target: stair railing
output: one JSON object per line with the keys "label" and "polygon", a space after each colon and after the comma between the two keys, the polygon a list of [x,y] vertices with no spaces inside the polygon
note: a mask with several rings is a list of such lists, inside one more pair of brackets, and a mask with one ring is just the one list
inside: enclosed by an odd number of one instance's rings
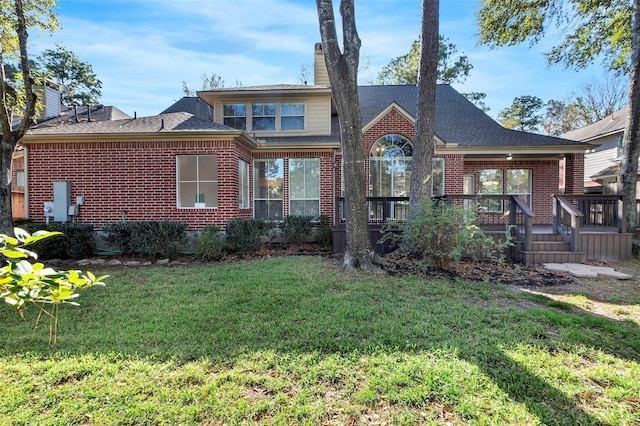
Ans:
{"label": "stair railing", "polygon": [[569,242],[571,251],[575,252],[580,251],[581,244],[580,237],[580,229],[584,214],[573,204],[565,197],[560,195],[554,195],[553,210],[553,231],[561,234],[566,241]]}

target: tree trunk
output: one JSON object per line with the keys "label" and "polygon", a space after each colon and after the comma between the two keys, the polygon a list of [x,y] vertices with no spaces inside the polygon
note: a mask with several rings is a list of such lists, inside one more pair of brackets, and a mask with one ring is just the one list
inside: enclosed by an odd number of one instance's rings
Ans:
{"label": "tree trunk", "polygon": [[436,87],[439,44],[439,0],[423,0],[421,32],[421,47],[418,82],[417,114],[415,128],[413,158],[411,174],[410,197],[410,205],[412,209],[418,208],[424,199],[432,196],[432,160],[434,148],[435,109]]}
{"label": "tree trunk", "polygon": [[340,7],[342,19],[344,52],[341,52],[338,42],[332,0],[316,0],[324,55],[334,100],[340,121],[342,154],[345,189],[346,227],[346,247],[343,258],[342,266],[344,271],[367,270],[376,270],[373,261],[375,255],[369,238],[365,172],[364,163],[365,159],[362,132],[362,124],[359,104],[357,78],[359,59],[360,40],[357,33],[353,0],[342,0]]}
{"label": "tree trunk", "polygon": [[628,117],[624,135],[622,151],[618,177],[624,204],[624,219],[626,223],[626,231],[634,233],[637,225],[636,202],[636,187],[638,171],[638,157],[640,153],[640,111],[640,86],[638,82],[640,75],[640,0],[634,0],[631,22],[631,42],[632,48],[630,62],[629,86],[628,95]]}
{"label": "tree trunk", "polygon": [[[11,196],[11,167],[13,154],[18,142],[27,131],[34,120],[37,97],[33,90],[33,84],[30,72],[29,65],[27,44],[28,40],[27,25],[22,0],[14,0],[14,8],[16,20],[16,33],[18,41],[20,57],[20,66],[23,78],[25,99],[23,107],[23,114],[22,121],[16,130],[11,127],[14,109],[14,105],[7,105],[9,88],[3,68],[0,85],[0,95],[2,99],[2,105],[0,111],[0,233],[9,235],[13,235],[12,203]],[[0,66],[4,67],[4,50],[0,50]],[[0,43],[0,48],[5,47]]]}
{"label": "tree trunk", "polygon": [[422,13],[420,57],[418,80],[417,114],[414,133],[414,144],[409,197],[409,215],[405,231],[403,249],[410,253],[414,252],[410,242],[412,238],[413,229],[412,225],[414,217],[419,212],[419,208],[424,201],[433,195],[432,164],[434,148],[435,110],[436,89],[439,45],[439,0],[423,0]]}

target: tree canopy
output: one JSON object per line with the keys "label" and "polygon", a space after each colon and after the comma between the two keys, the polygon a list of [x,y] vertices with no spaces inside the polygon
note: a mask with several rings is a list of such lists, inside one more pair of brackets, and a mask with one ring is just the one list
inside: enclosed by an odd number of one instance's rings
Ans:
{"label": "tree canopy", "polygon": [[[381,84],[417,84],[419,73],[420,51],[421,44],[420,39],[413,41],[409,52],[390,61],[382,70],[378,75],[378,82]],[[457,49],[455,45],[442,35],[440,35],[438,53],[437,82],[447,84],[462,82],[468,77],[470,71],[473,67],[469,62],[467,56],[463,55],[456,57]]]}
{"label": "tree canopy", "polygon": [[483,0],[477,15],[480,26],[480,42],[493,47],[515,45],[526,41],[531,45],[540,41],[551,26],[559,28],[563,38],[545,54],[550,63],[565,65],[574,68],[584,68],[598,59],[602,60],[607,68],[622,71],[628,70],[631,50],[631,28],[629,24],[631,17],[632,5],[629,0],[542,0],[533,2],[528,0]]}
{"label": "tree canopy", "polygon": [[[51,31],[57,29],[57,19],[53,11],[55,0],[0,0],[1,9],[0,20],[0,94],[2,100],[2,108],[0,108],[0,232],[9,235],[13,235],[13,227],[11,199],[11,172],[12,156],[19,141],[29,128],[35,116],[37,98],[34,88],[34,81],[31,75],[28,52],[28,28],[34,28],[46,31]],[[19,74],[15,76],[18,84],[12,84],[7,77],[5,70],[5,62],[12,59],[19,59]],[[14,126],[14,119],[17,115],[21,117],[20,125]]]}
{"label": "tree canopy", "polygon": [[101,93],[102,83],[94,72],[92,67],[89,63],[80,61],[75,54],[59,44],[55,44],[55,49],[48,49],[43,51],[37,58],[36,65],[39,73],[51,78],[57,83],[62,86],[62,94],[61,99],[63,104],[68,106],[77,105],[89,105],[98,103]]}
{"label": "tree canopy", "polygon": [[535,96],[525,95],[514,98],[511,106],[501,111],[498,115],[498,121],[506,128],[524,131],[537,131],[542,117],[540,111],[544,104],[542,100]]}

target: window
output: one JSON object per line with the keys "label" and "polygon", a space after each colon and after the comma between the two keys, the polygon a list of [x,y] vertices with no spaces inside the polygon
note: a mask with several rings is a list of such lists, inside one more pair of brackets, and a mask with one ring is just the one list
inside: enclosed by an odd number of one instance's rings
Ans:
{"label": "window", "polygon": [[254,103],[252,106],[252,131],[271,130],[275,130],[275,124],[276,108],[275,103]]}
{"label": "window", "polygon": [[[479,170],[479,183],[478,194],[485,195],[503,194],[503,183],[502,170],[498,169]],[[502,204],[501,200],[490,200],[484,200],[479,208],[481,211],[492,212],[502,212]]]}
{"label": "window", "polygon": [[281,103],[280,106],[281,126],[281,130],[304,130],[304,102],[291,102],[289,103]]}
{"label": "window", "polygon": [[320,205],[320,158],[303,158],[301,159],[289,159],[289,168],[290,214],[300,216],[311,216],[318,219],[320,213],[319,209]]}
{"label": "window", "polygon": [[25,186],[25,172],[23,171],[17,171],[16,174],[16,182],[15,186],[20,188]]}
{"label": "window", "polygon": [[217,207],[218,203],[217,176],[217,155],[179,155],[177,158],[178,189],[177,187],[178,203],[178,207],[185,208],[194,208]]}
{"label": "window", "polygon": [[510,169],[506,171],[506,194],[520,196],[531,208],[531,188],[530,169]]}
{"label": "window", "polygon": [[[372,197],[408,197],[410,188],[410,176],[413,150],[411,142],[402,136],[391,134],[378,139],[373,145],[370,152],[370,184]],[[408,202],[391,202],[390,217],[396,219],[405,219],[408,207]],[[377,219],[382,219],[381,204],[371,205],[370,217]]]}
{"label": "window", "polygon": [[617,135],[617,143],[616,158],[620,158],[622,154],[622,147],[624,135],[624,133],[621,133]]}
{"label": "window", "polygon": [[242,160],[238,160],[238,177],[239,199],[239,209],[246,209],[250,208],[250,204],[249,200],[250,194],[250,185],[249,181],[250,175],[249,165],[246,161]]}
{"label": "window", "polygon": [[[528,169],[509,169],[505,170],[497,169],[487,169],[485,170],[480,170],[478,174],[479,178],[479,186],[478,193],[485,195],[491,194],[502,195],[518,195],[527,203],[531,206],[531,171]],[[502,202],[499,200],[486,200],[480,208],[490,212],[499,212],[503,211]]]}
{"label": "window", "polygon": [[245,104],[223,104],[223,121],[225,125],[241,130],[246,130],[246,118],[247,112]]}
{"label": "window", "polygon": [[283,216],[283,159],[272,159],[270,160],[255,160],[254,165],[254,217],[259,218],[282,220]]}

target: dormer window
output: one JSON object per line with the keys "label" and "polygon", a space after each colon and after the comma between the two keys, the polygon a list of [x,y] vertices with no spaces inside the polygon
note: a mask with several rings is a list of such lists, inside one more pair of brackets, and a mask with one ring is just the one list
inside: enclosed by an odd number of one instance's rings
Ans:
{"label": "dormer window", "polygon": [[275,130],[276,116],[276,103],[254,103],[252,106],[252,131]]}
{"label": "dormer window", "polygon": [[246,104],[239,103],[235,104],[226,104],[226,102],[223,106],[223,120],[224,124],[230,127],[235,128],[241,130],[247,130],[246,122],[247,120],[247,111]]}

